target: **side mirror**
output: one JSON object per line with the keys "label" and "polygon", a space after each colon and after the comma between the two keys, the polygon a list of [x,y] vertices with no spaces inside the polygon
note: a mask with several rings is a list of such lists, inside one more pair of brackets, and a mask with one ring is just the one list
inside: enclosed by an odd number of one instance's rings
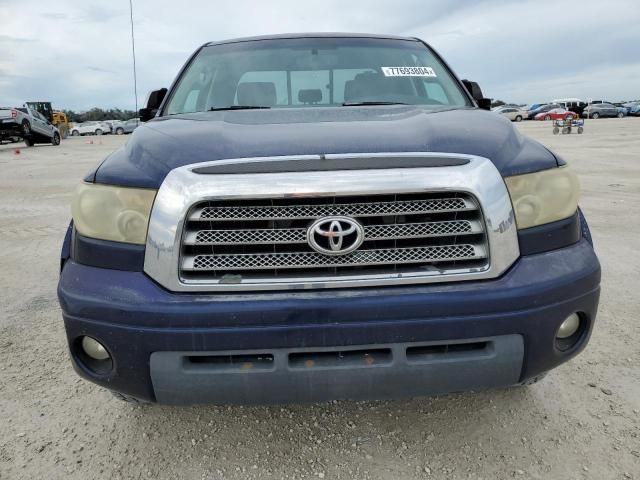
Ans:
{"label": "side mirror", "polygon": [[167,88],[161,88],[161,89],[152,91],[148,96],[146,103],[146,107],[139,110],[139,116],[141,121],[145,122],[154,118],[167,92]]}
{"label": "side mirror", "polygon": [[480,109],[491,110],[491,99],[485,98],[480,87],[477,82],[470,81],[465,79],[461,81],[465,87],[477,104]]}

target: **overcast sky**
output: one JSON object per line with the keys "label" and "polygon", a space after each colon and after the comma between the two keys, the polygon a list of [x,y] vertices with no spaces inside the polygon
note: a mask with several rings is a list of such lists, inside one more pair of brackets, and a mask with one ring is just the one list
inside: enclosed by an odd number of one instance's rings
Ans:
{"label": "overcast sky", "polygon": [[[150,89],[170,85],[178,70],[196,48],[207,41],[262,34],[310,31],[337,31],[393,34],[421,37],[441,53],[460,77],[479,81],[486,96],[521,103],[568,97],[619,100],[640,98],[640,0],[532,0],[441,1],[423,0],[181,0],[133,0],[137,55],[139,99],[141,103]],[[82,110],[95,106],[133,108],[134,102],[128,0],[0,0],[0,106],[15,106],[29,100],[52,100],[55,108]]]}

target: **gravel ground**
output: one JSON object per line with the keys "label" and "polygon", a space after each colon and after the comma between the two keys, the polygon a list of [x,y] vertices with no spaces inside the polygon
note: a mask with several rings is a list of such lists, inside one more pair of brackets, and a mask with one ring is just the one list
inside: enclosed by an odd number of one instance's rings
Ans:
{"label": "gravel ground", "polygon": [[636,290],[640,272],[639,226],[640,196],[640,118],[589,121],[584,135],[552,135],[549,123],[525,122],[517,127],[563,155],[579,172],[583,185],[582,206],[589,221],[603,268],[603,287],[599,317],[589,347],[580,356],[550,373],[543,382],[524,388],[385,402],[335,402],[310,406],[264,407],[136,407],[113,399],[106,391],[77,377],[70,366],[56,293],[59,251],[69,215],[69,203],[74,186],[87,171],[127,137],[68,138],[60,147],[40,146],[15,152],[15,146],[0,146],[0,432],[0,479],[168,478],[172,479],[275,478],[377,479],[440,478],[640,479],[640,300]]}

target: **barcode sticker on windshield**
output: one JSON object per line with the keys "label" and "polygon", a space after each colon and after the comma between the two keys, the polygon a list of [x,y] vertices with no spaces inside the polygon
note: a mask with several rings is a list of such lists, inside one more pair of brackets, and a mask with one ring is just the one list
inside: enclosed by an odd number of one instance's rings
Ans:
{"label": "barcode sticker on windshield", "polygon": [[434,71],[431,67],[381,67],[384,75],[387,77],[403,76],[407,76],[428,77],[436,77],[436,73]]}

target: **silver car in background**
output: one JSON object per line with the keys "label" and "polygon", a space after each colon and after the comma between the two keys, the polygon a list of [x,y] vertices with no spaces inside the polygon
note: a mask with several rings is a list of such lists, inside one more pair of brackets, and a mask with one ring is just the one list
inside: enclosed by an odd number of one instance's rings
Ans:
{"label": "silver car in background", "polygon": [[138,127],[140,122],[138,118],[134,118],[124,121],[114,122],[113,127],[113,134],[119,135],[131,133]]}
{"label": "silver car in background", "polygon": [[603,117],[617,117],[621,118],[625,116],[624,112],[620,111],[618,107],[610,103],[603,102],[596,104],[590,104],[584,111],[584,117],[589,118],[597,119]]}
{"label": "silver car in background", "polygon": [[527,112],[519,107],[502,107],[504,108],[499,108],[495,110],[494,109],[495,113],[499,113],[507,118],[512,121],[519,122],[527,118]]}

